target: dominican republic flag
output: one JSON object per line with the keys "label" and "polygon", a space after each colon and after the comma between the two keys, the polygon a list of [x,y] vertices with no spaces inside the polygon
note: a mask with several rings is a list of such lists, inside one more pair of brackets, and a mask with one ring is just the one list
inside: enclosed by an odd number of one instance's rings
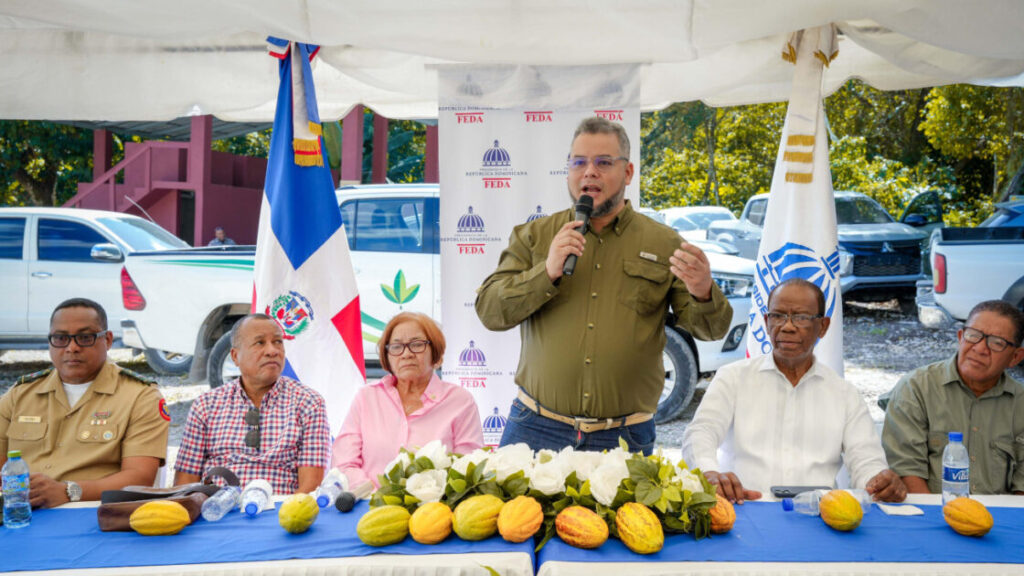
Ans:
{"label": "dominican republic flag", "polygon": [[768,294],[781,281],[794,277],[803,278],[819,286],[825,294],[827,315],[832,320],[825,337],[816,345],[815,356],[842,376],[842,302],[840,288],[840,258],[838,250],[836,215],[830,171],[824,112],[821,96],[822,71],[837,54],[835,31],[831,25],[794,32],[783,51],[782,57],[795,64],[793,87],[773,177],[756,264],[756,275],[748,328],[748,356],[771,353],[772,348],[763,317],[767,310]]}
{"label": "dominican republic flag", "polygon": [[365,382],[359,300],[346,237],[329,169],[325,166],[321,150],[320,129],[310,63],[318,47],[269,38],[270,53],[279,59],[280,85],[270,147],[264,197],[260,217],[255,264],[254,311],[266,313],[276,320],[284,333],[287,361],[285,372],[320,393],[325,399],[332,435],[338,432],[354,395]]}

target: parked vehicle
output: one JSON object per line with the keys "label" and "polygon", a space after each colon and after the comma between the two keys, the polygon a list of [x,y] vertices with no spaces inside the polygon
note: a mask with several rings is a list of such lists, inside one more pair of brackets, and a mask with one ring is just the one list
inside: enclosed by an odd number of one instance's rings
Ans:
{"label": "parked vehicle", "polygon": [[965,321],[972,307],[983,300],[1002,299],[1024,310],[1024,227],[978,227],[974,228],[945,228],[940,231],[931,253],[933,285],[930,290],[919,290],[917,301],[919,321],[927,327],[944,327],[955,321]]}
{"label": "parked vehicle", "polygon": [[641,207],[636,209],[637,212],[644,215],[649,217],[662,224],[666,224],[665,218],[657,211],[651,208],[645,207]]}
{"label": "parked vehicle", "polygon": [[[859,299],[887,299],[897,296],[911,300],[915,292],[915,283],[923,277],[922,262],[927,249],[928,231],[933,227],[942,225],[941,206],[937,192],[927,192],[915,197],[898,223],[876,201],[861,193],[836,190],[835,197],[840,263],[840,283],[844,297],[854,295]],[[743,257],[756,258],[768,202],[769,194],[758,194],[749,199],[739,220],[714,222],[708,228],[708,239],[734,245]]]}
{"label": "parked vehicle", "polygon": [[1013,196],[1006,202],[996,204],[994,213],[980,224],[979,227],[1013,227],[1024,226],[1024,196]]}
{"label": "parked vehicle", "polygon": [[[144,308],[147,303],[138,293],[123,264],[127,256],[143,251],[180,249],[189,245],[156,224],[128,214],[71,208],[0,208],[0,282],[5,296],[0,302],[0,349],[46,349],[50,315],[58,303],[73,297],[85,297],[100,303],[108,314],[108,325],[119,346],[121,337],[121,322],[128,310]],[[161,373],[176,373],[188,370],[189,356],[143,348],[151,365]]]}
{"label": "parked vehicle", "polygon": [[[345,226],[360,294],[365,354],[369,370],[379,366],[375,346],[388,319],[400,310],[419,311],[441,319],[439,216],[439,188],[435,184],[344,187],[336,192]],[[125,324],[125,341],[134,346],[158,347],[194,355],[191,378],[216,386],[238,373],[230,361],[228,333],[235,321],[249,311],[252,292],[252,269],[255,252],[252,247],[240,247],[230,251],[213,252],[198,249],[177,253],[151,253],[129,258],[126,265],[142,294],[155,304],[130,315]],[[688,333],[668,328],[665,353],[666,381],[657,419],[664,422],[678,415],[691,401],[699,375],[744,356],[747,315],[750,307],[749,291],[753,280],[753,261],[709,252],[713,276],[734,307],[733,323],[724,339],[713,342],[696,341]]]}
{"label": "parked vehicle", "polygon": [[666,223],[679,232],[681,236],[690,241],[707,239],[707,230],[712,222],[723,221],[736,221],[737,219],[733,213],[725,207],[717,206],[687,206],[685,207],[674,207],[663,209],[659,212],[664,216]]}

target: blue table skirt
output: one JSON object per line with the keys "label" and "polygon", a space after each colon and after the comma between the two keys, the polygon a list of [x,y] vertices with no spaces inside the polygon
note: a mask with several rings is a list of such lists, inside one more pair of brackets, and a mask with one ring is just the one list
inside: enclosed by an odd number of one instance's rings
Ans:
{"label": "blue table skirt", "polygon": [[923,516],[887,516],[874,505],[856,530],[844,533],[831,529],[819,518],[783,511],[779,503],[748,502],[736,507],[737,519],[732,532],[697,541],[690,535],[672,535],[666,538],[665,546],[659,553],[643,556],[631,552],[618,540],[611,539],[597,550],[587,551],[571,547],[554,537],[539,554],[534,566],[539,566],[548,561],[587,562],[683,561],[706,562],[887,562],[992,563],[1024,563],[1024,508],[989,508],[996,525],[986,536],[979,538],[958,535],[946,524],[939,506],[918,506],[925,512]]}
{"label": "blue table skirt", "polygon": [[408,537],[403,543],[382,548],[366,547],[356,536],[355,525],[369,507],[363,501],[350,513],[342,514],[332,508],[323,510],[312,527],[305,534],[291,535],[279,526],[276,511],[267,510],[252,520],[236,510],[217,523],[209,523],[200,518],[175,536],[142,536],[132,532],[100,532],[94,508],[43,510],[34,511],[31,526],[13,531],[0,527],[0,571],[33,570],[259,561],[364,556],[377,553],[401,554],[405,555],[517,552],[533,555],[533,543],[513,544],[496,537],[479,542],[465,542],[453,535],[440,545],[420,545]]}

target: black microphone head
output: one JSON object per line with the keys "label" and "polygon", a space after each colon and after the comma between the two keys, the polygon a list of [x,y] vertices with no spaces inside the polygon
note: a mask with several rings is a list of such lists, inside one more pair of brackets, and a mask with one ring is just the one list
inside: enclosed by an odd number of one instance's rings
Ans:
{"label": "black microphone head", "polygon": [[579,213],[583,213],[589,215],[592,211],[594,202],[593,197],[588,195],[582,194],[577,201],[575,207],[575,211]]}

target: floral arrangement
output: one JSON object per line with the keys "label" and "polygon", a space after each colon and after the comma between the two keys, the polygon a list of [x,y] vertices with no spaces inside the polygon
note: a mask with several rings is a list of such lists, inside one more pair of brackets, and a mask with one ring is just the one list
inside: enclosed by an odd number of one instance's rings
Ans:
{"label": "floral arrangement", "polygon": [[568,506],[582,506],[597,513],[608,526],[612,535],[616,535],[615,512],[624,504],[632,502],[643,504],[656,514],[666,532],[693,534],[697,540],[708,535],[711,527],[710,510],[716,503],[715,491],[699,470],[689,470],[683,462],[673,463],[659,451],[651,456],[629,452],[621,439],[619,448],[603,452],[574,451],[570,446],[558,452],[547,450],[533,451],[525,444],[510,445],[495,449],[481,449],[465,455],[448,454],[440,441],[434,441],[414,452],[403,450],[386,468],[387,472],[379,477],[380,487],[371,497],[370,508],[392,505],[404,507],[411,513],[425,503],[439,502],[453,509],[463,500],[476,495],[489,494],[506,502],[520,496],[531,496],[541,504],[544,515],[543,525],[536,535],[538,551],[555,533],[555,518]]}

